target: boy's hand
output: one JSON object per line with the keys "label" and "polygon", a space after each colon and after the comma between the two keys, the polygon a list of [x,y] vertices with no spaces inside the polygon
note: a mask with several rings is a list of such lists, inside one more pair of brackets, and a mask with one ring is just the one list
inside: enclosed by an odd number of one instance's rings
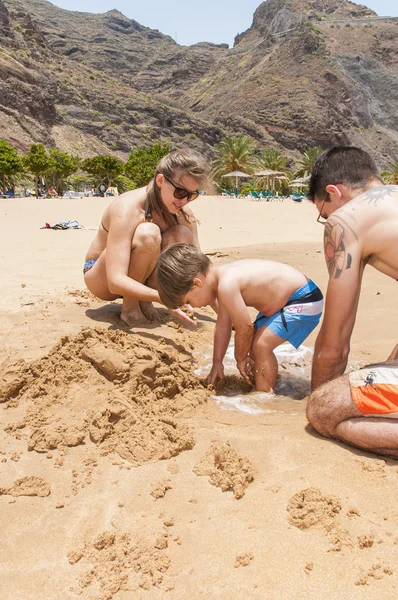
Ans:
{"label": "boy's hand", "polygon": [[248,384],[252,384],[251,377],[251,364],[249,364],[249,357],[246,357],[243,361],[237,362],[237,367],[240,373],[243,378]]}
{"label": "boy's hand", "polygon": [[212,366],[211,370],[209,374],[205,380],[206,383],[209,384],[213,385],[218,378],[220,379],[224,379],[224,372],[223,363],[221,362],[215,362]]}
{"label": "boy's hand", "polygon": [[196,327],[197,325],[197,320],[195,316],[193,314],[192,318],[189,314],[187,314],[186,310],[189,311],[192,315],[193,311],[192,306],[188,305],[184,305],[183,309],[182,307],[175,309],[169,309],[170,314],[175,317],[179,319],[182,322],[190,325]]}

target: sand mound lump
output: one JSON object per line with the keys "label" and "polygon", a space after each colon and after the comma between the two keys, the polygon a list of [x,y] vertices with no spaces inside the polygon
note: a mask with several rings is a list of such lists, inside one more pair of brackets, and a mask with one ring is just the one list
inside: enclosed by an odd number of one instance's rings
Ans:
{"label": "sand mound lump", "polygon": [[253,481],[254,477],[252,466],[248,459],[240,457],[238,455],[228,442],[216,442],[211,446],[202,459],[192,470],[199,476],[208,476],[211,484],[219,487],[224,491],[232,490],[236,499],[240,499],[244,496],[246,487]]}
{"label": "sand mound lump", "polygon": [[162,339],[156,342],[143,340],[140,336],[122,331],[106,331],[98,329],[86,329],[77,335],[64,337],[47,356],[27,364],[23,362],[9,366],[0,382],[0,398],[8,403],[10,409],[18,405],[24,416],[19,421],[7,426],[6,430],[18,437],[26,437],[29,450],[44,452],[91,442],[99,447],[101,454],[115,453],[135,464],[168,458],[194,446],[194,440],[188,427],[176,419],[176,414],[184,409],[196,406],[206,401],[208,394],[193,371],[195,366],[192,357],[181,348],[168,344]]}
{"label": "sand mound lump", "polygon": [[132,540],[132,535],[125,533],[103,532],[93,540],[86,543],[82,549],[75,549],[68,554],[70,564],[74,565],[82,559],[91,563],[92,567],[79,578],[77,593],[81,594],[84,589],[96,584],[100,586],[100,595],[95,597],[99,600],[109,600],[120,591],[130,591],[140,588],[148,590],[151,586],[162,587],[165,572],[169,569],[170,560],[165,551],[168,546],[167,537],[160,535],[154,542]]}
{"label": "sand mound lump", "polygon": [[36,476],[27,476],[15,481],[13,485],[9,488],[0,488],[0,495],[10,495],[15,497],[22,496],[30,496],[47,497],[51,492],[50,485],[41,478]]}
{"label": "sand mound lump", "polygon": [[324,496],[318,488],[308,488],[297,493],[291,498],[287,507],[289,514],[288,520],[291,524],[300,529],[305,530],[320,525],[326,529],[326,531],[330,531],[334,524],[334,519],[341,510],[342,506],[338,498],[334,495]]}

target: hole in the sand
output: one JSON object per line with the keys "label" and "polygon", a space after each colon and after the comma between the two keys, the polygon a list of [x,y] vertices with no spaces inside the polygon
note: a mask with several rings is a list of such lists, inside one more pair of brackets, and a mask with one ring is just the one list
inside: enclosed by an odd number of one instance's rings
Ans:
{"label": "hole in the sand", "polygon": [[122,419],[122,415],[120,414],[115,413],[111,413],[109,417],[108,418],[109,423],[112,424],[116,424]]}
{"label": "hole in the sand", "polygon": [[[279,377],[273,393],[257,392],[240,377],[237,371],[234,356],[234,346],[232,340],[224,360],[225,380],[215,385],[215,393],[212,397],[216,404],[223,410],[243,412],[254,415],[264,413],[296,414],[304,412],[306,403],[302,401],[310,394],[310,375],[312,359],[312,349],[302,346],[297,349],[287,343],[282,345],[275,350],[279,365]],[[196,373],[203,378],[210,372],[212,360],[212,353],[210,349],[197,358],[199,364]]]}

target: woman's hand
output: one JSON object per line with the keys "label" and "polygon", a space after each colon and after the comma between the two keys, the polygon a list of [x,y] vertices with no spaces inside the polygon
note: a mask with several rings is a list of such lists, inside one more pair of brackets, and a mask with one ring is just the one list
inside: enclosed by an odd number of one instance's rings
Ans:
{"label": "woman's hand", "polygon": [[185,306],[175,309],[168,309],[171,315],[175,317],[184,323],[196,327],[197,325],[197,320],[194,315],[193,310],[191,306],[187,304],[183,305]]}
{"label": "woman's hand", "polygon": [[223,380],[224,378],[224,372],[223,363],[221,362],[213,362],[213,364],[211,370],[209,374],[205,380],[206,383],[212,385],[216,382],[217,378]]}

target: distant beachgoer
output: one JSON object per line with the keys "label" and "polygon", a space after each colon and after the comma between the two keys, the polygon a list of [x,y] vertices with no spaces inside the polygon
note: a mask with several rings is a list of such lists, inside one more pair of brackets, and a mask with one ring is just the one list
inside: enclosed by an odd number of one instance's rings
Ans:
{"label": "distant beachgoer", "polygon": [[[347,364],[350,347],[350,340],[355,321],[363,272],[366,265],[370,264],[379,271],[398,280],[398,186],[384,186],[380,178],[375,164],[369,154],[356,147],[335,147],[322,154],[314,166],[311,177],[308,196],[319,212],[318,221],[325,219],[324,246],[325,258],[329,273],[324,320],[315,344],[312,372],[312,387],[317,390],[308,398],[307,415],[310,422],[319,433],[377,453],[398,455],[398,370],[395,366],[386,373],[377,368],[374,376],[372,366],[369,372],[361,370],[342,377]],[[363,399],[362,395],[372,398],[371,402]],[[351,382],[351,395],[347,392]]]}
{"label": "distant beachgoer", "polygon": [[[209,183],[209,165],[201,155],[191,150],[179,150],[170,153],[159,161],[152,181],[145,187],[124,193],[112,201],[104,212],[98,232],[86,255],[84,269],[85,282],[89,290],[96,296],[104,300],[113,300],[123,296],[121,319],[131,326],[145,320],[158,321],[160,316],[151,303],[159,301],[154,271],[160,251],[170,244],[185,241],[199,247],[196,219],[187,204],[199,196],[199,188],[206,187]],[[178,308],[173,313],[184,321],[192,324],[193,320]]]}
{"label": "distant beachgoer", "polygon": [[53,186],[50,186],[47,191],[48,195],[52,198],[56,197],[57,195],[57,193]]}
{"label": "distant beachgoer", "polygon": [[[175,308],[187,302],[194,308],[218,303],[218,313],[214,339],[213,364],[207,381],[212,384],[219,378],[223,379],[223,360],[229,344],[233,326],[235,330],[235,357],[239,371],[247,382],[254,380],[257,391],[270,391],[275,386],[278,370],[278,364],[273,350],[287,340],[297,349],[319,323],[323,306],[323,296],[318,287],[302,273],[293,267],[282,263],[265,260],[241,260],[215,267],[206,255],[202,254],[197,247],[185,244],[177,244],[166,249],[160,256],[157,269],[158,289],[161,301],[170,308]],[[247,309],[248,305],[260,311],[253,324]]]}

